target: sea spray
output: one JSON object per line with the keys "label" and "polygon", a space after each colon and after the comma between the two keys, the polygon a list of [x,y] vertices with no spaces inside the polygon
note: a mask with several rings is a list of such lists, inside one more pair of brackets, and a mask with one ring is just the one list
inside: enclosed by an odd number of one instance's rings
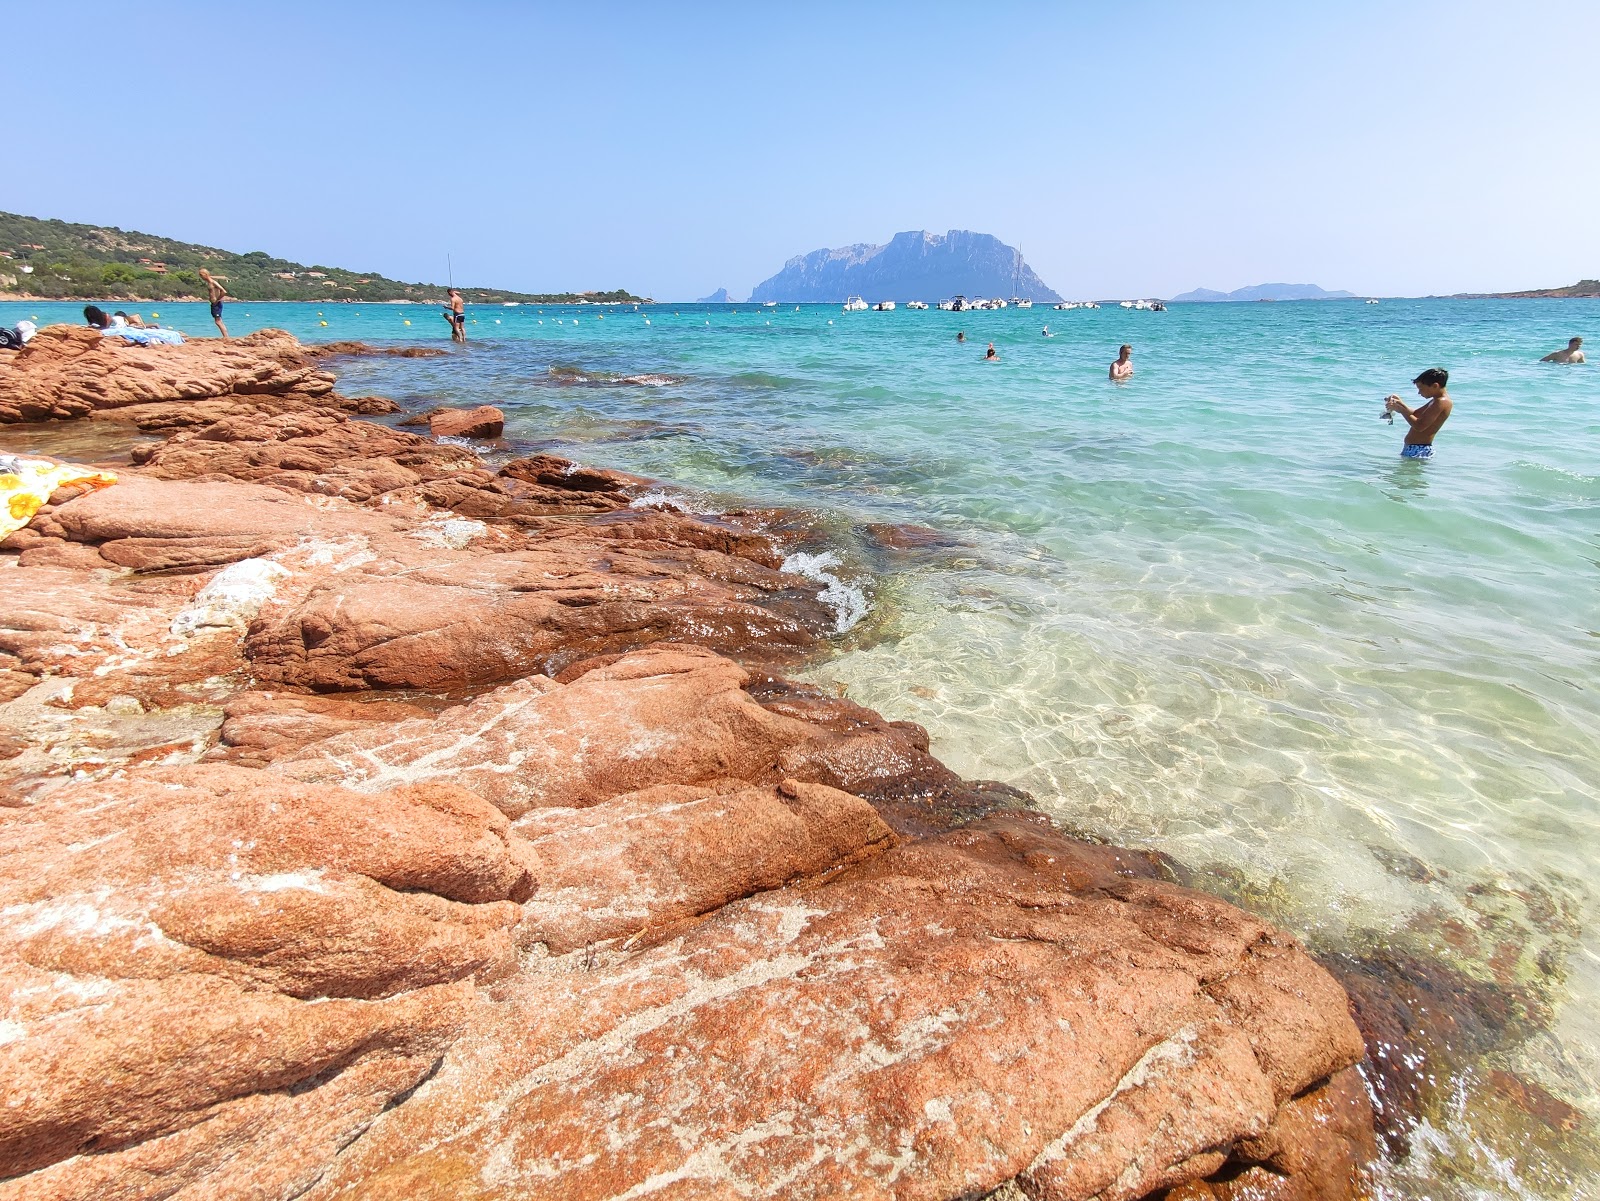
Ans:
{"label": "sea spray", "polygon": [[839,557],[829,550],[817,553],[795,552],[783,561],[782,570],[798,575],[824,585],[817,598],[836,614],[834,633],[843,634],[858,624],[867,614],[869,606],[865,593],[857,587],[846,582],[829,569],[842,565]]}

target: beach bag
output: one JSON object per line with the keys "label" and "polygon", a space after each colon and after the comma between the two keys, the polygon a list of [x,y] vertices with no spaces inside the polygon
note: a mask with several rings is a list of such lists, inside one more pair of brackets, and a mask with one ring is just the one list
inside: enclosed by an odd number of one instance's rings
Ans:
{"label": "beach bag", "polygon": [[0,327],[0,349],[20,349],[24,344],[24,339],[20,330],[9,328]]}

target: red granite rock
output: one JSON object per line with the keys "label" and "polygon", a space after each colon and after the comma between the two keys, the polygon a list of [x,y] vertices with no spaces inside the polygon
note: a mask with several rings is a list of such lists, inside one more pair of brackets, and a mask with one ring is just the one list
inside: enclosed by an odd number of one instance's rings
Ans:
{"label": "red granite rock", "polygon": [[[0,550],[12,603],[0,624],[0,1029],[0,1198],[796,1196],[975,1197],[1012,1182],[1031,1198],[1135,1198],[1167,1187],[1230,1200],[1341,1201],[1354,1195],[1371,1133],[1345,994],[1292,940],[1224,903],[1177,886],[1159,857],[1072,841],[1035,816],[993,813],[1021,794],[958,779],[931,755],[925,731],[765,672],[814,648],[833,619],[769,535],[804,537],[793,514],[702,517],[632,503],[642,481],[543,455],[490,470],[466,450],[361,422],[287,335],[194,344],[173,355],[126,350],[68,330],[0,366],[0,416],[93,414],[179,432],[103,493],[58,498]],[[254,765],[157,766],[202,755],[221,724],[215,755]],[[408,689],[372,704],[305,691]],[[234,605],[226,581],[271,584]]]}
{"label": "red granite rock", "polygon": [[750,788],[731,782],[697,788],[663,784],[586,809],[543,809],[530,812],[514,826],[540,857],[540,891],[525,904],[519,942],[542,944],[557,955],[603,940],[625,938],[710,912],[735,899],[767,891],[872,856],[894,845],[895,837],[866,801],[824,786],[787,781],[775,788]]}
{"label": "red granite rock", "polygon": [[245,649],[264,687],[332,691],[372,688],[477,688],[563,667],[580,659],[665,642],[692,642],[755,662],[789,663],[814,646],[831,617],[806,581],[712,551],[647,548],[637,551],[611,543],[566,539],[558,544],[499,554],[428,552],[429,563],[415,562],[397,574],[390,559],[331,575],[310,587],[303,601],[266,612],[253,627]]}
{"label": "red granite rock", "polygon": [[311,745],[276,762],[273,770],[307,781],[333,782],[367,791],[437,779],[452,779],[515,818],[535,808],[583,808],[658,784],[702,785],[725,779],[777,784],[774,768],[784,750],[813,736],[809,727],[763,709],[740,688],[748,674],[735,663],[697,646],[659,645],[599,664],[563,684],[544,676],[530,676],[434,717],[352,731]]}
{"label": "red granite rock", "polygon": [[290,334],[267,329],[231,341],[193,340],[182,346],[133,346],[86,327],[50,326],[40,330],[21,352],[0,359],[0,423],[82,417],[98,411],[151,402],[198,401],[222,396],[272,394],[311,402],[333,393],[333,377],[316,366]]}
{"label": "red granite rock", "polygon": [[387,727],[411,719],[427,719],[430,711],[411,703],[377,700],[354,700],[338,697],[252,691],[236,694],[224,703],[219,745],[206,757],[210,760],[259,767],[309,745],[340,735],[377,726]]}
{"label": "red granite rock", "polygon": [[[352,1099],[346,1083],[318,1105],[319,1090],[354,1070],[363,1076],[358,1111],[366,1121],[425,1075],[478,994],[470,981],[491,979],[513,969],[511,930],[533,885],[533,856],[497,811],[469,793],[443,785],[369,798],[334,788],[301,786],[245,768],[200,767],[146,771],[138,777],[71,786],[9,816],[0,832],[0,993],[7,997],[7,1070],[0,1079],[0,1159],[9,1174],[41,1169],[87,1150],[103,1153],[198,1127],[252,1097],[282,1112],[287,1093],[301,1094],[299,1130],[257,1131],[261,1142],[292,1141],[298,1133],[334,1152],[326,1124],[349,1131]],[[72,1188],[83,1182],[62,1166]]]}
{"label": "red granite rock", "polygon": [[500,436],[504,427],[504,416],[501,410],[492,406],[481,406],[470,410],[445,409],[431,415],[429,423],[430,433],[436,437],[485,438],[495,438]]}
{"label": "red granite rock", "polygon": [[[579,954],[508,979],[452,1049],[432,1086],[375,1122],[307,1198],[592,1197],[647,1193],[672,1183],[671,1196],[979,1196],[1014,1179],[1029,1197],[1130,1199],[1218,1168],[1236,1145],[1272,1130],[1282,1081],[1305,1089],[1361,1054],[1340,988],[1291,941],[1223,903],[1156,882],[1125,877],[1095,848],[1063,839],[1035,821],[997,817],[966,831],[889,850],[827,882],[770,892],[723,907],[672,940],[635,954]],[[1219,978],[1275,996],[1267,978],[1290,979],[1315,1018],[1290,1024],[1306,1041],[1291,1054],[1260,1058],[1252,1047],[1290,1041],[1271,1008],[1218,1004],[1210,990]]]}

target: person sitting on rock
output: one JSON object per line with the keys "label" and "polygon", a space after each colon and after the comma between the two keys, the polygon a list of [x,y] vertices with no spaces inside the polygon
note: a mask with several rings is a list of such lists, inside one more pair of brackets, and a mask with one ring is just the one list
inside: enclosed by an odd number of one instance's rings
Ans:
{"label": "person sitting on rock", "polygon": [[1543,357],[1540,361],[1545,362],[1564,364],[1583,364],[1587,361],[1581,348],[1583,339],[1579,337],[1572,337],[1567,347]]}
{"label": "person sitting on rock", "polygon": [[146,324],[138,313],[130,314],[124,311],[118,310],[112,315],[116,318],[120,318],[125,325],[135,328],[146,328]]}

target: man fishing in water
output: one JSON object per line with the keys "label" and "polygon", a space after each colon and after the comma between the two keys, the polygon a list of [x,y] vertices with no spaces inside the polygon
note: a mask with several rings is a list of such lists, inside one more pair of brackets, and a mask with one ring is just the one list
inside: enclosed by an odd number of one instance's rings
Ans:
{"label": "man fishing in water", "polygon": [[464,308],[464,300],[458,290],[451,287],[449,291],[449,299],[450,309],[443,314],[451,325],[451,331],[452,341],[464,344],[466,342]]}
{"label": "man fishing in water", "polygon": [[1428,459],[1433,456],[1432,441],[1451,413],[1453,405],[1447,392],[1448,372],[1442,368],[1431,368],[1421,373],[1413,381],[1418,393],[1426,402],[1415,409],[1409,408],[1398,395],[1389,395],[1385,401],[1385,413],[1399,413],[1409,426],[1401,456],[1410,459]]}

